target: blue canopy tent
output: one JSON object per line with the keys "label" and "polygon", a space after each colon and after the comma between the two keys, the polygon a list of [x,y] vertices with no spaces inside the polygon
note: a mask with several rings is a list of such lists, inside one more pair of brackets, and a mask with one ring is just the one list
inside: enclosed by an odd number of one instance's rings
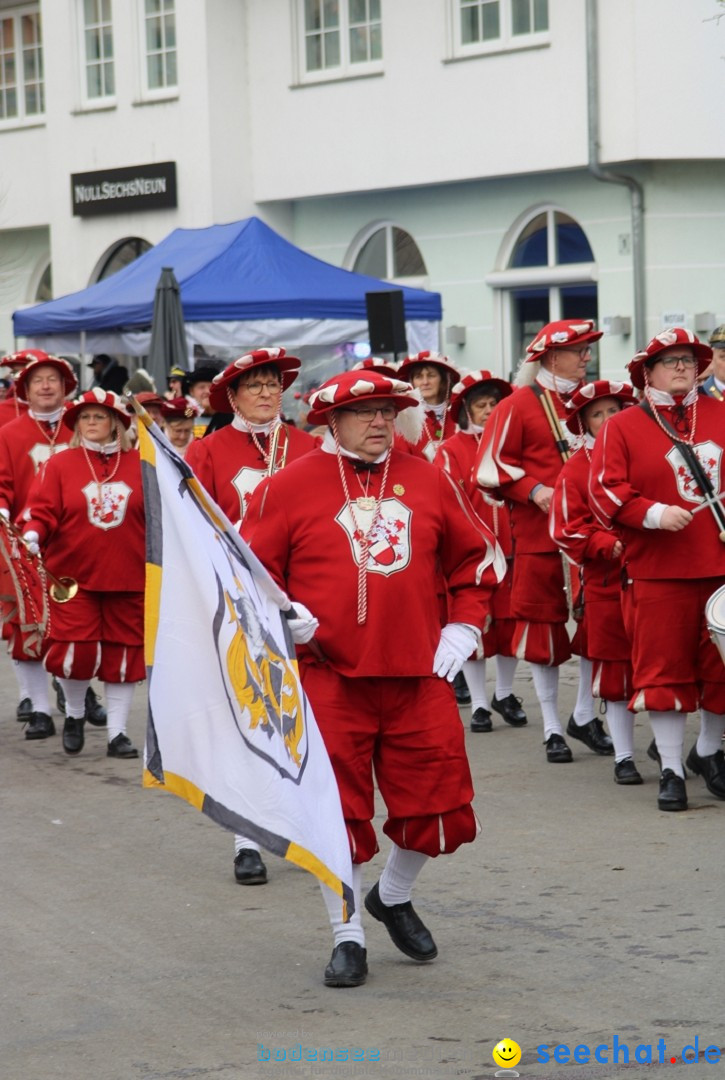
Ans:
{"label": "blue canopy tent", "polygon": [[[365,293],[389,290],[400,287],[326,263],[296,247],[255,216],[240,221],[201,229],[178,229],[115,275],[78,292],[13,313],[14,334],[29,345],[60,353],[123,353],[134,356],[148,355],[155,289],[163,267],[172,267],[179,283],[190,355],[196,343],[208,349],[231,348],[242,350],[269,345],[297,348],[368,340]],[[436,349],[442,312],[440,294],[402,286],[409,350]]]}

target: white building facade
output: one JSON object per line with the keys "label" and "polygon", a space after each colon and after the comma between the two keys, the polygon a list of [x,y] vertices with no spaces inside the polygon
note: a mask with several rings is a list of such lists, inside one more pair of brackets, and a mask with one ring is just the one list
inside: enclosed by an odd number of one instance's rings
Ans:
{"label": "white building facade", "polygon": [[[636,348],[668,321],[683,323],[703,336],[725,319],[725,23],[717,0],[361,0],[42,0],[21,5],[0,0],[0,347],[12,347],[11,310],[48,295],[49,277],[55,297],[83,288],[180,226],[197,227],[258,214],[298,245],[329,262],[442,293],[441,347],[463,368],[487,367],[508,377],[528,339],[549,318],[591,315],[607,330],[598,358],[602,375],[620,376]],[[80,208],[71,201],[76,187],[87,202]]]}

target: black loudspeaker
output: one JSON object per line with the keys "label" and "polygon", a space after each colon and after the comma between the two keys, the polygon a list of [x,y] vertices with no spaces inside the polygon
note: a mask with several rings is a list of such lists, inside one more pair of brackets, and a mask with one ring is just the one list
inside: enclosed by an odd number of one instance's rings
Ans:
{"label": "black loudspeaker", "polygon": [[372,354],[391,353],[395,354],[407,352],[403,295],[401,289],[392,291],[370,292],[365,293],[370,345]]}

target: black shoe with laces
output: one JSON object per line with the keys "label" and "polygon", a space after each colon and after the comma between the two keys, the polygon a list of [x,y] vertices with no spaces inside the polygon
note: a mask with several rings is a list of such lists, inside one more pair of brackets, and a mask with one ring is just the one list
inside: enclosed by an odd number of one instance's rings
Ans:
{"label": "black shoe with laces", "polygon": [[610,756],[614,754],[614,746],[610,737],[605,731],[601,720],[595,718],[583,725],[577,725],[572,713],[565,732],[571,737],[580,740],[594,752],[603,756]]}
{"label": "black shoe with laces", "polygon": [[661,775],[659,784],[658,809],[665,811],[682,811],[687,810],[688,806],[685,781],[670,769],[665,769]]}
{"label": "black shoe with laces", "polygon": [[66,716],[62,734],[62,743],[64,751],[70,755],[78,754],[83,749],[84,743],[84,720]]}
{"label": "black shoe with laces", "polygon": [[517,697],[512,693],[505,698],[500,700],[494,695],[491,704],[492,709],[499,713],[507,724],[516,727],[525,726],[527,723],[527,715],[521,707],[522,699]]}
{"label": "black shoe with laces", "polygon": [[107,756],[119,758],[130,759],[138,758],[139,754],[137,749],[133,745],[128,736],[123,733],[119,733],[108,743],[107,750]]}
{"label": "black shoe with laces", "polygon": [[470,725],[471,732],[488,732],[492,731],[492,720],[490,711],[479,706],[472,714]]}
{"label": "black shoe with laces", "polygon": [[86,691],[85,700],[85,714],[84,719],[94,726],[103,727],[107,725],[107,712],[99,700],[93,688],[89,686]]}
{"label": "black shoe with laces", "polygon": [[628,757],[614,764],[614,780],[617,784],[624,785],[639,785],[643,783],[643,779],[641,775],[638,771],[631,757]]}
{"label": "black shoe with laces", "polygon": [[31,723],[34,713],[32,701],[29,697],[21,699],[16,710],[16,721],[23,723]]}
{"label": "black shoe with laces", "polygon": [[242,885],[257,885],[267,883],[267,870],[259,852],[254,849],[242,848],[236,855],[234,861],[234,873],[236,882]]}
{"label": "black shoe with laces", "polygon": [[719,799],[725,799],[725,756],[720,749],[711,755],[699,756],[695,743],[687,757],[686,763],[688,767],[694,774],[702,776],[709,791]]}
{"label": "black shoe with laces", "polygon": [[41,740],[49,737],[55,735],[55,727],[52,718],[47,714],[36,712],[32,716],[30,721],[25,731],[25,740]]}
{"label": "black shoe with laces", "polygon": [[554,732],[545,742],[546,753],[547,761],[551,763],[569,763],[573,761],[572,752],[563,737]]}

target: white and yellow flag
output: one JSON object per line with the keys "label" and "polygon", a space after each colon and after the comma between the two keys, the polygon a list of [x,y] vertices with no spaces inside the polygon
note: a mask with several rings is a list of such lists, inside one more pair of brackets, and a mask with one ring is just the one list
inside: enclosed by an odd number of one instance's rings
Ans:
{"label": "white and yellow flag", "polygon": [[291,604],[155,424],[142,411],[138,423],[146,517],[146,654],[149,712],[145,753],[144,786],[162,788],[182,797],[224,827],[255,840],[266,849],[310,871],[339,894],[350,916],[354,909],[351,860],[337,784],[308,700],[302,691],[293,643],[281,612]]}

